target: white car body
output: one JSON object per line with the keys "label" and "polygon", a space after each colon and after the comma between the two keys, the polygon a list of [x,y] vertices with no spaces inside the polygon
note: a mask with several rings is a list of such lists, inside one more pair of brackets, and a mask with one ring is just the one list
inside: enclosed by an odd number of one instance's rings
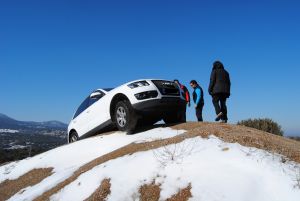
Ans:
{"label": "white car body", "polygon": [[[155,120],[161,120],[164,110],[168,112],[177,112],[173,110],[184,110],[185,102],[180,88],[172,81],[156,79],[142,79],[140,80],[132,81],[113,89],[109,91],[104,89],[97,89],[86,98],[82,103],[75,113],[68,127],[68,142],[70,139],[70,135],[72,132],[76,132],[79,139],[89,136],[110,125],[115,125],[115,120],[113,116],[115,113],[115,104],[123,99],[127,99],[136,112],[141,116],[147,116],[145,117],[155,116]],[[136,96],[140,93],[144,93],[140,96],[152,96],[145,99],[139,100]],[[179,93],[175,93],[175,89],[173,89],[175,85]],[[97,99],[92,99],[93,95],[98,95]],[[149,84],[147,86],[143,86],[145,82]],[[134,88],[130,88],[129,86],[134,86]],[[99,95],[103,92],[103,96]],[[171,110],[170,104],[173,106]],[[154,91],[158,92],[155,98],[156,93]],[[136,86],[141,84],[142,86]]]}

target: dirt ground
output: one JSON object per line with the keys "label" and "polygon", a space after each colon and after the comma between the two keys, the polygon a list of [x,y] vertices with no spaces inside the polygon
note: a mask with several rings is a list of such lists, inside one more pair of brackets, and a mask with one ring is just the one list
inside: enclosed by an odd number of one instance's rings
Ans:
{"label": "dirt ground", "polygon": [[52,174],[52,168],[43,168],[41,169],[34,169],[25,174],[17,179],[13,180],[6,180],[0,184],[0,200],[6,200],[12,196],[20,191],[20,190],[29,186],[32,186],[37,184]]}

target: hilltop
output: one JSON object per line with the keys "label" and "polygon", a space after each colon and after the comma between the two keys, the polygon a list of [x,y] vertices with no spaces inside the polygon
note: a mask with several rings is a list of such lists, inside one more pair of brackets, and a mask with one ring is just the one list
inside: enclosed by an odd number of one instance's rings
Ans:
{"label": "hilltop", "polygon": [[133,135],[126,135],[121,132],[113,132],[96,136],[71,144],[59,147],[34,157],[0,167],[0,200],[49,200],[181,200],[226,200],[230,201],[253,200],[298,200],[300,195],[300,143],[296,141],[254,129],[241,126],[211,123],[186,123],[168,127],[160,125]]}

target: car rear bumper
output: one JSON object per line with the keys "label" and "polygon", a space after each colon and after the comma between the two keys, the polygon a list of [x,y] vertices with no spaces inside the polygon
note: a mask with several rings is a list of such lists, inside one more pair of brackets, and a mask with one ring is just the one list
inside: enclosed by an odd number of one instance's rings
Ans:
{"label": "car rear bumper", "polygon": [[134,104],[132,105],[136,112],[140,114],[159,114],[170,113],[184,110],[186,108],[186,104],[185,100],[184,100],[179,97],[164,97],[160,99],[153,99]]}

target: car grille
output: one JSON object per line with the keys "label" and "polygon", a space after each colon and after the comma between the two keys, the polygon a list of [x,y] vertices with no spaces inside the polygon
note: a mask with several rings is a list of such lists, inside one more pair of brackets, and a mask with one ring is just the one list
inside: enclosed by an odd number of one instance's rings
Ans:
{"label": "car grille", "polygon": [[152,81],[156,86],[159,90],[162,95],[179,96],[180,96],[180,92],[178,87],[176,83],[170,81],[158,80],[152,80]]}

